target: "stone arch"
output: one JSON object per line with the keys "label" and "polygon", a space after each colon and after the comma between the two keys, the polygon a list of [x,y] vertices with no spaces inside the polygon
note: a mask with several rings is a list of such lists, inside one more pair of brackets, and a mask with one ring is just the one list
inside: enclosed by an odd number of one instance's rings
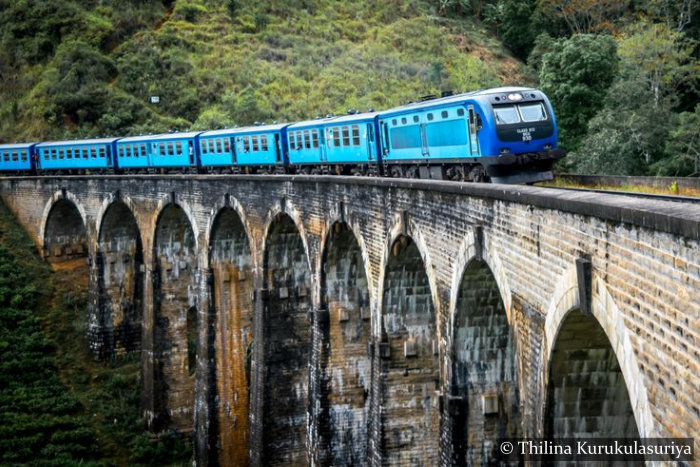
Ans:
{"label": "stone arch", "polygon": [[571,437],[586,436],[629,436],[653,437],[658,435],[654,425],[644,384],[623,318],[601,278],[594,273],[591,314],[581,312],[575,268],[570,268],[557,286],[546,317],[544,350],[547,358],[543,371],[547,387],[543,431],[544,436],[563,436],[562,431]]}
{"label": "stone arch", "polygon": [[153,269],[154,293],[154,401],[156,417],[154,429],[174,429],[187,432],[193,427],[194,389],[198,329],[197,314],[198,305],[197,300],[197,247],[195,231],[184,209],[178,204],[171,203],[164,206],[157,218],[154,237],[154,265]]}
{"label": "stone arch", "polygon": [[245,465],[248,457],[249,445],[249,410],[253,332],[253,261],[246,228],[238,212],[231,207],[223,207],[214,217],[208,237],[209,251],[209,263],[212,276],[212,293],[215,321],[214,325],[216,345],[210,347],[216,349],[216,366],[211,383],[215,385],[218,407],[216,411],[219,437],[219,464],[224,465]]}
{"label": "stone arch", "polygon": [[84,258],[89,254],[88,246],[86,220],[84,211],[73,195],[58,192],[47,205],[45,209],[43,226],[40,234],[43,248],[43,256],[52,263],[59,263]]}
{"label": "stone arch", "polygon": [[307,442],[309,390],[309,367],[312,337],[310,316],[312,309],[310,264],[302,234],[290,215],[279,212],[270,224],[264,241],[263,332],[264,357],[263,398],[263,464],[283,463],[308,464]]}
{"label": "stone arch", "polygon": [[413,238],[400,233],[390,246],[383,279],[382,314],[382,334],[379,349],[381,370],[381,431],[382,435],[381,444],[383,461],[392,464],[411,464],[434,465],[438,463],[439,435],[439,412],[438,392],[439,388],[438,339],[437,323],[433,292],[423,256]]}
{"label": "stone arch", "polygon": [[96,256],[98,285],[98,315],[103,335],[103,350],[107,356],[123,354],[140,350],[141,344],[141,331],[143,323],[143,273],[144,259],[140,233],[135,217],[127,205],[120,200],[110,204],[101,218],[97,243],[97,252]]}
{"label": "stone arch", "polygon": [[495,440],[506,438],[517,438],[520,434],[521,416],[519,408],[519,394],[515,342],[513,330],[509,324],[499,285],[489,265],[481,259],[475,258],[464,267],[459,284],[453,317],[452,334],[450,397],[447,411],[452,425],[453,465],[478,465],[492,462],[499,454]]}
{"label": "stone arch", "polygon": [[363,252],[356,236],[347,223],[339,221],[332,224],[325,239],[320,272],[320,299],[322,312],[328,313],[328,320],[318,320],[322,342],[320,399],[321,413],[319,417],[320,463],[331,465],[367,465],[368,442],[369,398],[371,387],[371,360],[367,352],[368,344],[372,343],[371,313],[368,281]]}
{"label": "stone arch", "polygon": [[227,193],[214,202],[208,221],[204,235],[203,245],[207,246],[211,256],[211,248],[212,236],[214,232],[214,226],[223,210],[232,210],[237,216],[242,226],[246,236],[246,240],[252,255],[255,267],[255,257],[253,237],[246,213],[242,205],[237,198]]}

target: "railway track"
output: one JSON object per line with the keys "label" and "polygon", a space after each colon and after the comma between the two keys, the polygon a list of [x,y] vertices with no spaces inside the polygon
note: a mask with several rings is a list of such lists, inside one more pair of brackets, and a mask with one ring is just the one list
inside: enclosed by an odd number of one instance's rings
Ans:
{"label": "railway track", "polygon": [[552,188],[560,190],[571,191],[606,194],[657,200],[658,201],[669,201],[681,203],[700,204],[700,198],[684,196],[659,194],[627,191],[619,190],[608,190],[588,188],[555,187],[554,187],[546,187],[548,188]]}

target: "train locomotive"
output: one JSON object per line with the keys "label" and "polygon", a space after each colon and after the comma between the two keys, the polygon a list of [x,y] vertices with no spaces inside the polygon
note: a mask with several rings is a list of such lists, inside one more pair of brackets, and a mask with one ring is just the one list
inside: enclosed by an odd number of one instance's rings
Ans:
{"label": "train locomotive", "polygon": [[120,174],[143,173],[320,174],[378,176],[504,183],[531,183],[553,179],[552,164],[565,154],[557,146],[557,125],[552,107],[545,94],[536,89],[520,87],[500,87],[438,98],[430,97],[399,107],[383,111],[355,112],[300,122],[182,133],[19,144],[0,144],[0,172],[8,174]]}

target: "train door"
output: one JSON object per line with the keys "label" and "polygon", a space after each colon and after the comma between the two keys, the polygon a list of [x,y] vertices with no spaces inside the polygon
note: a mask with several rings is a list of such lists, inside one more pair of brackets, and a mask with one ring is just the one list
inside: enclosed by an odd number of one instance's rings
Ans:
{"label": "train door", "polygon": [[476,113],[473,105],[468,105],[468,123],[469,131],[470,153],[470,157],[478,157],[480,154],[479,143],[477,133],[479,129],[478,126],[479,117]]}
{"label": "train door", "polygon": [[[421,148],[422,156],[427,159],[430,155],[429,150],[426,119],[427,117],[427,113],[422,113],[419,117],[420,127]],[[415,115],[413,118],[415,119]]]}
{"label": "train door", "polygon": [[319,157],[321,161],[326,162],[327,160],[327,148],[325,143],[326,139],[324,128],[321,127],[316,130],[318,133],[319,142],[318,140],[319,148]]}
{"label": "train door", "polygon": [[274,134],[275,140],[275,147],[276,163],[281,163],[282,159],[281,154],[282,156],[282,150],[281,146],[280,133],[276,133]]}
{"label": "train door", "polygon": [[372,123],[368,123],[366,126],[366,133],[367,137],[366,138],[368,159],[371,161],[376,160],[376,156],[375,152],[376,148],[374,134],[374,128]]}
{"label": "train door", "polygon": [[[235,139],[233,136],[229,138],[229,142],[231,150],[232,159],[232,163],[235,164],[237,163],[237,149],[235,145]],[[278,152],[278,159],[279,157],[279,150]],[[275,137],[278,138],[278,136]]]}
{"label": "train door", "polygon": [[389,138],[388,125],[386,121],[381,121],[380,124],[381,129],[381,133],[380,137],[383,157],[389,154],[390,143]]}

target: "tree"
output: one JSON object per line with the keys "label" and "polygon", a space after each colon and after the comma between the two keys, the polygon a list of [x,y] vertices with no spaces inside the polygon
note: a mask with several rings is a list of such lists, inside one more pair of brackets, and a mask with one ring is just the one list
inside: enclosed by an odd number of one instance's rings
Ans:
{"label": "tree", "polygon": [[576,147],[580,139],[585,133],[589,120],[602,108],[606,93],[617,73],[618,61],[615,41],[609,36],[587,35],[577,35],[568,39],[558,40],[551,44],[551,52],[544,54],[542,65],[539,75],[541,87],[553,102],[557,116],[563,147],[570,150]]}
{"label": "tree", "polygon": [[627,31],[625,38],[620,42],[618,51],[621,59],[643,70],[645,76],[649,86],[653,93],[654,102],[657,107],[662,99],[667,98],[674,100],[676,92],[680,86],[696,80],[697,73],[700,69],[697,62],[693,60],[693,53],[694,45],[691,41],[687,40],[682,32],[670,29],[667,25],[659,23],[654,24],[643,21],[632,25]]}
{"label": "tree", "polygon": [[538,9],[547,15],[562,18],[568,26],[571,34],[583,34],[613,32],[617,30],[616,22],[622,17],[629,7],[630,0],[539,0]]}
{"label": "tree", "polygon": [[668,157],[653,165],[650,171],[656,175],[681,176],[700,176],[700,105],[696,105],[694,112],[684,112],[679,115],[679,123],[670,133],[666,145],[666,153]]}

